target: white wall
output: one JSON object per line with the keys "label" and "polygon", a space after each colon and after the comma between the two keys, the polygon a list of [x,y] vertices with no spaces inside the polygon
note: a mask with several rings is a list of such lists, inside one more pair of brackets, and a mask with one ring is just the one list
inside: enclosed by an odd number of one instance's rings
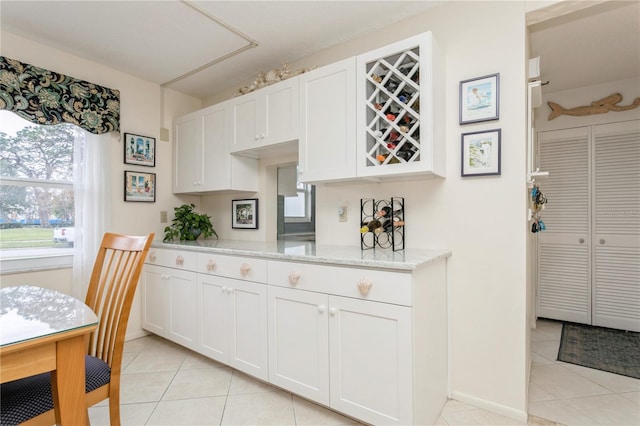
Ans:
{"label": "white wall", "polygon": [[[525,175],[526,127],[525,2],[452,2],[383,29],[291,64],[292,69],[328,64],[425,31],[432,31],[446,57],[446,105],[437,106],[446,110],[446,121],[438,124],[446,126],[447,178],[402,183],[327,185],[317,187],[317,215],[316,236],[318,244],[359,245],[359,198],[406,197],[406,247],[448,248],[453,251],[448,271],[452,341],[452,381],[453,397],[526,421],[526,399],[528,347],[526,313],[527,292],[526,283],[526,190]],[[460,178],[460,133],[494,128],[502,128],[502,175],[498,177]],[[460,80],[496,73],[500,72],[500,121],[462,126],[458,124],[458,93]],[[224,218],[230,208],[230,196],[207,196],[202,199],[216,218]],[[264,182],[259,194],[261,206],[275,206],[275,192]],[[225,238],[268,239],[266,234],[254,231],[232,234],[222,229]],[[348,206],[348,222],[338,222],[337,209],[342,205]],[[210,104],[228,99],[235,87],[204,102]],[[260,214],[261,226],[276,227],[275,214],[272,220]],[[268,177],[271,161],[261,163],[261,174]]]}
{"label": "white wall", "polygon": [[[160,223],[160,210],[168,211],[171,219],[174,207],[185,202],[199,202],[199,197],[176,197],[171,193],[172,142],[160,141],[159,130],[161,126],[160,107],[160,85],[143,80],[96,63],[3,31],[1,35],[1,55],[119,90],[121,94],[121,132],[118,143],[114,143],[112,149],[110,209],[112,232],[141,235],[155,231],[157,239],[162,239],[165,225]],[[156,168],[137,167],[123,164],[122,136],[124,132],[136,133],[156,138]],[[124,170],[143,170],[157,173],[156,203],[123,202],[124,183]],[[8,275],[2,277],[2,286],[17,282],[52,288],[58,290],[71,289],[71,269],[49,273]],[[170,128],[174,117],[202,107],[201,100],[170,90],[165,90],[165,127]],[[141,335],[139,299],[137,295],[131,315],[128,338]]]}

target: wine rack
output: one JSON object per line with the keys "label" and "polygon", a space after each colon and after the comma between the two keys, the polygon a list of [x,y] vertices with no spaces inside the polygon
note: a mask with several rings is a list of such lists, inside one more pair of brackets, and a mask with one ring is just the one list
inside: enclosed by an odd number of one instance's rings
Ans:
{"label": "wine rack", "polygon": [[444,99],[444,58],[430,31],[357,56],[357,96],[358,100],[357,135],[357,175],[363,177],[393,177],[401,179],[418,175],[445,176]]}
{"label": "wine rack", "polygon": [[365,160],[368,167],[419,161],[421,152],[420,137],[420,61],[419,47],[366,63],[366,134],[366,147]]}
{"label": "wine rack", "polygon": [[384,248],[390,248],[394,251],[404,250],[404,210],[405,206],[403,197],[393,197],[388,200],[361,199],[361,250],[374,249],[377,247]]}

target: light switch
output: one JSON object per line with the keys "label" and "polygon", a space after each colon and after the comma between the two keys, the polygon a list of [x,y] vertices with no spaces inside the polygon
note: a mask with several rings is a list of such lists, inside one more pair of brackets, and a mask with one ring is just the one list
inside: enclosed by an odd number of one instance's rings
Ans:
{"label": "light switch", "polygon": [[339,222],[346,222],[347,220],[347,207],[345,206],[340,206],[338,209]]}
{"label": "light switch", "polygon": [[168,222],[167,211],[161,211],[160,214],[160,223],[166,223]]}

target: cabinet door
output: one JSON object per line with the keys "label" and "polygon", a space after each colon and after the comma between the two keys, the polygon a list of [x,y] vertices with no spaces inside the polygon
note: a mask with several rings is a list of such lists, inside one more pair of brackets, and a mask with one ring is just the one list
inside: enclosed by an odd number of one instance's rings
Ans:
{"label": "cabinet door", "polygon": [[267,325],[267,302],[266,285],[253,283],[238,280],[225,279],[220,278],[230,287],[230,314],[229,318],[230,346],[230,365],[235,368],[262,380],[268,380]]}
{"label": "cabinet door", "polygon": [[549,171],[549,177],[540,180],[540,188],[549,201],[545,206],[542,216],[546,230],[537,234],[538,250],[538,262],[537,315],[546,318],[590,324],[591,320],[590,262],[591,250],[589,183],[589,165],[591,161],[589,145],[589,127],[570,129],[538,133],[539,166],[542,170]]}
{"label": "cabinet door", "polygon": [[168,323],[167,338],[177,343],[189,348],[195,348],[196,344],[196,276],[194,272],[167,268],[168,292],[168,302],[169,306],[168,315]]}
{"label": "cabinet door", "polygon": [[330,347],[331,407],[368,423],[375,424],[413,424],[412,405],[412,361],[411,330],[411,308],[341,297],[329,296],[330,317],[329,324]]}
{"label": "cabinet door", "polygon": [[640,121],[631,121],[594,126],[592,131],[594,159],[593,163],[593,238],[592,293],[593,297],[592,318],[593,325],[608,327],[640,332]]}
{"label": "cabinet door", "polygon": [[228,323],[229,313],[230,288],[225,279],[212,275],[198,274],[198,294],[197,319],[198,341],[198,351],[205,355],[225,364],[229,363],[229,332],[230,324]]}
{"label": "cabinet door", "polygon": [[260,145],[260,129],[258,121],[258,94],[254,92],[234,99],[230,101],[231,107],[231,138],[230,153],[238,152],[259,147]]}
{"label": "cabinet door", "polygon": [[202,169],[203,180],[200,191],[210,191],[231,189],[231,177],[229,143],[229,125],[227,103],[221,103],[205,109],[202,112],[203,154],[201,158],[198,158],[199,165]]}
{"label": "cabinet door", "polygon": [[174,193],[185,193],[197,191],[203,180],[201,163],[203,155],[202,152],[202,115],[198,113],[193,113],[176,119],[175,127],[174,154],[174,166],[173,171],[174,175],[173,190]]}
{"label": "cabinet door", "polygon": [[269,381],[276,385],[325,405],[329,405],[328,295],[279,287],[270,286],[268,291],[269,339]]}
{"label": "cabinet door", "polygon": [[260,133],[261,145],[277,144],[277,143],[290,141],[298,139],[298,101],[299,103],[298,76],[272,85],[260,90],[262,128]]}
{"label": "cabinet door", "polygon": [[142,297],[142,328],[160,336],[166,337],[166,313],[168,310],[168,282],[166,272],[167,268],[146,264],[143,270],[141,279]]}
{"label": "cabinet door", "polygon": [[299,164],[300,178],[301,182],[315,182],[350,179],[356,176],[356,119],[355,58],[351,58],[300,75]]}

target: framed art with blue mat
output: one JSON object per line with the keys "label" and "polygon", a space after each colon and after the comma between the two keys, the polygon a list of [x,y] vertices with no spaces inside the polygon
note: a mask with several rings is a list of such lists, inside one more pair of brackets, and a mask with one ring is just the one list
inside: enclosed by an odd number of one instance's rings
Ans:
{"label": "framed art with blue mat", "polygon": [[557,360],[565,362],[635,378],[640,380],[640,333],[574,323],[563,323],[561,338]]}

